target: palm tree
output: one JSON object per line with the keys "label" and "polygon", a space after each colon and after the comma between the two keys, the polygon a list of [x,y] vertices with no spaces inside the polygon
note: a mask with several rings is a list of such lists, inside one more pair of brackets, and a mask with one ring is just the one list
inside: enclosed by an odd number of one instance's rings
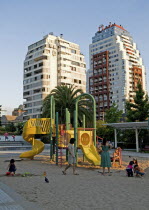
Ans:
{"label": "palm tree", "polygon": [[[68,86],[66,85],[60,85],[62,86],[57,86],[56,88],[52,90],[50,94],[44,99],[43,103],[42,112],[43,110],[42,116],[45,117],[50,117],[50,99],[51,95],[53,95],[55,100],[55,108],[56,112],[59,112],[59,122],[60,124],[64,124],[65,122],[65,111],[67,107],[69,112],[70,112],[71,118],[71,123],[73,123],[73,115],[75,108],[75,101],[78,95],[82,94],[83,93],[82,89],[75,89],[77,88],[73,85]],[[83,117],[83,113],[86,117],[86,121],[92,122],[92,112],[93,114],[92,108],[91,110],[92,105],[91,101],[82,97],[79,102],[78,105],[78,120],[80,124],[81,124]]]}

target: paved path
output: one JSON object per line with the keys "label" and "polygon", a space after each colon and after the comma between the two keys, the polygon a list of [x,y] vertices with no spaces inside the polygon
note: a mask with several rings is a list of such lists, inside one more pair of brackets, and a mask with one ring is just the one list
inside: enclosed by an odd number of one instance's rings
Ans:
{"label": "paved path", "polygon": [[30,209],[34,210],[37,210],[38,208],[37,206],[23,199],[20,195],[15,192],[10,188],[6,185],[1,182],[0,183],[0,210],[32,210]]}

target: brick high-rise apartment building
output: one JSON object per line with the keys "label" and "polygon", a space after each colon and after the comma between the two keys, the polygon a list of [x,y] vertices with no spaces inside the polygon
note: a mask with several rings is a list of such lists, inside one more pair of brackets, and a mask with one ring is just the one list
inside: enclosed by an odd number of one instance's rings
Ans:
{"label": "brick high-rise apartment building", "polygon": [[52,89],[59,85],[63,84],[67,85],[74,84],[77,88],[81,88],[86,93],[86,66],[84,58],[84,55],[80,52],[80,48],[77,44],[64,40],[62,34],[58,37],[53,35],[53,33],[49,33],[51,34],[46,35],[43,39],[33,44],[28,47],[28,51],[24,63],[24,75],[23,88],[24,108],[24,119],[32,118],[36,118],[41,116],[41,110],[43,99],[50,93]]}
{"label": "brick high-rise apartment building", "polygon": [[97,108],[97,119],[103,119],[104,117],[105,110],[110,108],[110,106],[115,102],[118,106],[119,110],[123,110],[125,114],[125,104],[126,100],[133,102],[134,91],[136,90],[136,84],[140,81],[145,92],[146,92],[146,74],[145,70],[140,53],[135,44],[131,36],[128,31],[124,29],[121,25],[113,24],[110,23],[109,25],[105,27],[101,25],[95,35],[92,39],[92,43],[89,47],[90,57],[90,68],[87,74],[88,84],[87,88],[89,93],[95,97]]}

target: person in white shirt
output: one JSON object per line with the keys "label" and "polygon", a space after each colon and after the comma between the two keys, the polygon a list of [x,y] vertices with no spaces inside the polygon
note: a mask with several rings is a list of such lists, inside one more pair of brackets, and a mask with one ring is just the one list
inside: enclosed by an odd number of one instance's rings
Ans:
{"label": "person in white shirt", "polygon": [[75,155],[74,146],[75,138],[71,138],[70,141],[70,143],[68,145],[68,167],[67,165],[64,171],[62,171],[63,175],[66,175],[66,170],[73,165],[73,173],[74,175],[78,175],[80,174],[76,173],[76,159]]}

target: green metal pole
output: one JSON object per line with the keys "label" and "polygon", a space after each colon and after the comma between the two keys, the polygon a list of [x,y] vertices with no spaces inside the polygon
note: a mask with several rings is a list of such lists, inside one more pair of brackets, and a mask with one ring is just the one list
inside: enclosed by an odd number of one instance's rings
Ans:
{"label": "green metal pole", "polygon": [[76,113],[76,109],[74,112],[74,138],[76,139],[74,147],[75,147],[75,151],[76,161],[77,164],[77,126]]}
{"label": "green metal pole", "polygon": [[94,98],[92,99],[93,103],[93,125],[94,131],[93,129],[94,139],[94,144],[96,148],[96,103]]}
{"label": "green metal pole", "polygon": [[53,118],[55,121],[55,101],[54,97],[52,97],[53,101],[53,111],[52,109],[53,114]]}
{"label": "green metal pole", "polygon": [[70,131],[70,112],[68,110],[68,121],[69,127],[68,127]]}
{"label": "green metal pole", "polygon": [[69,126],[70,128],[69,123],[69,115],[68,108],[66,108],[66,130],[69,130]]}
{"label": "green metal pole", "polygon": [[[65,111],[66,115],[66,130],[69,130],[69,115],[68,108],[66,108],[66,113]],[[68,149],[66,149],[66,161],[68,161]],[[66,137],[67,137],[67,136],[66,135]]]}
{"label": "green metal pole", "polygon": [[52,124],[53,110],[53,96],[51,96],[50,99],[50,159],[52,159],[53,153],[53,146],[52,133]]}
{"label": "green metal pole", "polygon": [[58,136],[59,138],[58,131],[58,112],[56,112],[56,165],[58,165]]}
{"label": "green metal pole", "polygon": [[83,128],[85,131],[85,115],[83,115]]}
{"label": "green metal pole", "polygon": [[77,130],[78,126],[78,100],[77,100],[75,105],[74,118],[74,138],[76,139],[75,144],[75,149],[76,159],[76,163],[78,163],[78,152],[77,148],[78,142],[78,128]]}

